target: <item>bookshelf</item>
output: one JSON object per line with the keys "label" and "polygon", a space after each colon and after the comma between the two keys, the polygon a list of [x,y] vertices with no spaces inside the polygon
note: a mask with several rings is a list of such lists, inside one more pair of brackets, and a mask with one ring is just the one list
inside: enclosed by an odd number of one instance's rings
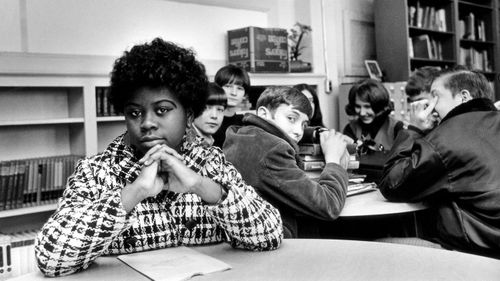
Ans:
{"label": "bookshelf", "polygon": [[500,0],[438,0],[434,1],[426,0],[376,0],[374,6],[377,59],[389,82],[406,81],[413,70],[423,66],[435,66],[446,68],[458,65],[465,65],[482,72],[491,82],[496,94],[496,99],[500,98],[499,75],[500,71],[499,24]]}
{"label": "bookshelf", "polygon": [[[0,53],[0,162],[24,159],[71,155],[91,156],[101,151],[118,135],[125,131],[124,116],[100,116],[98,94],[100,90],[107,87],[109,82],[109,72],[112,66],[113,59],[90,56],[50,55],[43,54],[33,55]],[[45,204],[5,210],[0,210],[0,232],[12,232],[23,231],[41,227],[57,207],[53,200]],[[258,86],[271,85],[293,85],[301,83],[316,85],[318,93],[325,93],[325,76],[321,74],[307,73],[276,73],[270,74],[250,73],[252,85]],[[213,75],[209,75],[209,79],[213,81]]]}

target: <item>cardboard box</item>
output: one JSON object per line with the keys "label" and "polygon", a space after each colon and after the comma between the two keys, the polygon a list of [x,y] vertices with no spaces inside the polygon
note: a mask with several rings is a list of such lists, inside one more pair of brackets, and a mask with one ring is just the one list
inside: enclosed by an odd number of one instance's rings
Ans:
{"label": "cardboard box", "polygon": [[250,72],[289,72],[288,34],[286,29],[272,28],[247,27],[228,31],[228,60],[230,64],[234,64],[244,68]]}

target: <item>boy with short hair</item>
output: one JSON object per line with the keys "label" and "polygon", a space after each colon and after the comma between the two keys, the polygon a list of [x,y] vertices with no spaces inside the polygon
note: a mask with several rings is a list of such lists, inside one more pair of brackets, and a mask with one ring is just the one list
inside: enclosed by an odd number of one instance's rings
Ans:
{"label": "boy with short hair", "polygon": [[[500,131],[500,114],[491,102],[492,90],[487,79],[480,72],[465,70],[447,70],[434,79],[431,88],[432,99],[428,100],[422,111],[418,114],[420,122],[416,122],[416,127],[400,131],[384,166],[384,175],[379,185],[382,194],[389,200],[402,202],[429,201],[433,203],[436,214],[437,240],[443,247],[462,251],[499,257],[500,249],[500,168],[498,164]],[[431,131],[425,132],[428,115],[436,111],[442,121]]]}
{"label": "boy with short hair", "polygon": [[203,142],[209,146],[213,145],[214,141],[213,135],[217,132],[221,125],[224,117],[224,111],[227,106],[227,98],[225,92],[223,88],[214,83],[209,83],[208,89],[209,95],[205,109],[199,116],[195,118],[193,122],[192,127],[196,134],[203,138]]}
{"label": "boy with short hair", "polygon": [[299,168],[298,143],[302,136],[312,114],[312,108],[306,96],[296,89],[281,86],[267,88],[258,99],[256,107],[256,114],[246,114],[243,120],[245,126],[232,126],[228,128],[223,149],[227,158],[240,172],[246,182],[254,187],[261,195],[265,199],[279,209],[283,219],[285,238],[299,237],[305,229],[301,229],[300,217],[310,220],[315,219],[332,221],[336,219],[344,206],[348,181],[348,175],[346,169],[348,161],[348,155],[343,135],[333,130],[323,132],[320,136],[320,143],[325,159],[326,165],[318,179],[313,179]]}
{"label": "boy with short hair", "polygon": [[[405,92],[407,96],[407,102],[410,108],[410,121],[411,125],[415,125],[417,117],[415,114],[421,111],[427,101],[432,99],[431,90],[431,85],[435,77],[439,74],[440,70],[438,67],[428,66],[420,67],[412,73],[408,80],[405,88]],[[421,128],[427,131],[432,130],[439,122],[438,114],[430,114],[424,128]]]}

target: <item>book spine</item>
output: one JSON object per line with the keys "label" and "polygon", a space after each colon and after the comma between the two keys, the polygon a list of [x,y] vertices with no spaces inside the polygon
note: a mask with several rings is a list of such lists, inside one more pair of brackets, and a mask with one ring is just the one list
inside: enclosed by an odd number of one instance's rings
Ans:
{"label": "book spine", "polygon": [[255,36],[255,28],[253,27],[249,27],[249,45],[250,63],[250,72],[254,72],[256,71],[255,54],[255,41],[256,43]]}
{"label": "book spine", "polygon": [[325,166],[325,162],[323,161],[308,161],[306,162],[302,162],[300,166],[301,169],[305,171],[309,171],[320,170],[324,168]]}
{"label": "book spine", "polygon": [[11,252],[10,237],[11,236],[7,235],[0,234],[0,280],[5,280],[11,277],[12,273],[11,258]]}
{"label": "book spine", "polygon": [[4,210],[5,204],[6,203],[4,203],[7,191],[8,180],[9,168],[8,162],[0,162],[0,210]]}

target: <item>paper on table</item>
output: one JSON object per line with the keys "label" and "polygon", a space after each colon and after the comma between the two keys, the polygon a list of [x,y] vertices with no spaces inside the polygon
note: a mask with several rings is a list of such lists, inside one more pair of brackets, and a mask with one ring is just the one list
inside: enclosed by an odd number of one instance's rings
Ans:
{"label": "paper on table", "polygon": [[365,183],[349,184],[347,190],[347,196],[351,196],[357,194],[373,191],[375,191],[377,186],[375,183],[371,182],[367,183]]}
{"label": "paper on table", "polygon": [[153,280],[169,281],[186,280],[194,276],[206,274],[231,269],[231,266],[219,260],[186,247],[182,246],[176,247],[137,253],[122,255],[118,256],[118,259],[142,274]]}

